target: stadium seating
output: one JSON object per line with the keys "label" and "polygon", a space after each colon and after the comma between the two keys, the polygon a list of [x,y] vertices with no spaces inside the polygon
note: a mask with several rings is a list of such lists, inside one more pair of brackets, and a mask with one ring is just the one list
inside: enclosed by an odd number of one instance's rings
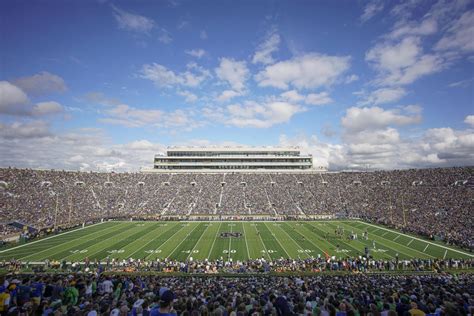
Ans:
{"label": "stadium seating", "polygon": [[109,173],[54,171],[6,168],[0,169],[0,234],[4,236],[16,231],[7,225],[14,220],[39,229],[53,227],[70,227],[86,222],[99,220],[103,218],[162,218],[166,216],[216,216],[225,215],[282,217],[324,215],[357,217],[395,227],[402,230],[439,238],[467,247],[473,247],[473,233],[474,188],[469,184],[473,182],[474,167],[456,168],[421,169],[366,172],[258,174],[254,173],[198,174],[200,173],[180,174]]}

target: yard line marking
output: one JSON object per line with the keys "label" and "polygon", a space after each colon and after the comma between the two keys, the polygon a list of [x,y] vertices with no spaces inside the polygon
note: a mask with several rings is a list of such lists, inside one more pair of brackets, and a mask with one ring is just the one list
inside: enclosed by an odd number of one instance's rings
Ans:
{"label": "yard line marking", "polygon": [[207,230],[208,230],[211,225],[208,225],[196,243],[189,254],[188,255],[186,259],[187,261],[195,249],[199,242],[205,234]]}
{"label": "yard line marking", "polygon": [[400,234],[396,236],[393,240],[394,241],[396,241],[401,235]]}
{"label": "yard line marking", "polygon": [[[350,248],[357,253],[360,253],[364,251],[363,249],[359,249],[355,247],[357,246],[350,244],[352,243],[347,243],[344,241],[341,242],[348,248]],[[361,228],[349,225],[345,222],[339,222],[340,225],[352,230],[354,228],[360,231],[365,231]],[[322,232],[326,232],[331,233],[329,232],[333,229],[328,226],[324,226],[326,227],[325,229],[316,227],[316,226],[309,224],[309,225],[314,227]],[[356,242],[360,244],[365,248],[366,245],[367,247],[367,243],[365,243],[361,240],[356,240]],[[384,256],[387,256],[393,258],[395,257],[393,256],[388,253],[384,253]],[[330,241],[326,241],[330,243],[328,244],[334,245],[334,243]],[[330,224],[333,226],[334,228],[334,224]],[[337,242],[336,240],[336,244],[337,246]],[[323,252],[326,253],[327,255],[327,252]]]}
{"label": "yard line marking", "polygon": [[[145,244],[145,245],[139,248],[135,251],[128,255],[129,258],[132,258],[132,255],[141,250],[147,246],[165,233],[172,229],[178,225],[178,222],[175,223],[175,224],[168,227],[168,229],[167,229],[162,232],[157,236],[146,243]],[[148,234],[150,234],[156,230],[164,226],[159,226],[153,230]]]}
{"label": "yard line marking", "polygon": [[257,231],[258,235],[259,236],[266,253],[269,259],[269,260],[273,260],[272,259],[269,253],[268,252],[268,251],[262,237],[261,236],[260,232],[259,230],[258,232],[256,227],[258,226],[255,226],[255,230]]}
{"label": "yard line marking", "polygon": [[[303,250],[302,254],[306,254],[306,256],[310,257],[310,255],[304,252],[304,248],[302,248],[296,240],[290,236],[286,230],[280,227],[277,228],[280,228],[290,239],[291,240],[301,249],[299,250]],[[290,227],[292,227],[291,225]]]}
{"label": "yard line marking", "polygon": [[[154,250],[158,250],[165,244],[174,236],[185,227],[183,226],[182,226],[178,229],[167,239],[157,248]],[[149,259],[147,258],[149,257],[154,253],[151,253],[145,257],[145,259]]]}
{"label": "yard line marking", "polygon": [[423,251],[424,253],[426,250],[429,246],[429,244],[427,244]]}
{"label": "yard line marking", "polygon": [[246,222],[243,222],[242,224],[244,233],[244,237],[246,245],[247,251],[248,259],[251,259],[249,251],[248,243],[247,241],[245,227]]}
{"label": "yard line marking", "polygon": [[381,235],[384,236],[390,232],[386,232]]}
{"label": "yard line marking", "polygon": [[411,239],[409,243],[406,245],[409,246],[414,240],[415,239]]}
{"label": "yard line marking", "polygon": [[[324,255],[326,252],[322,249],[316,244],[312,242],[312,239],[300,232],[297,232],[302,235],[304,236],[302,237],[306,238],[304,239],[309,238],[306,240],[314,246],[321,251],[322,251],[322,254],[320,255]],[[308,228],[303,225],[303,227],[310,232],[312,232],[308,230]],[[311,257],[313,257],[312,255]],[[290,226],[291,228],[291,225]]]}
{"label": "yard line marking", "polygon": [[445,259],[448,251],[447,248],[444,254],[443,259]]}
{"label": "yard line marking", "polygon": [[[3,252],[9,251],[23,247],[36,243],[53,238],[63,236],[67,234],[81,230],[95,226],[105,223],[109,223],[107,222],[102,222],[98,223],[83,227],[66,232],[56,235],[44,238],[24,244],[11,248],[4,250],[0,251],[0,253],[5,253]],[[115,225],[111,227],[115,227],[117,225]]]}
{"label": "yard line marking", "polygon": [[[48,257],[51,257],[66,250],[68,248],[60,248],[67,244],[73,243],[73,244],[78,241],[78,239],[74,239],[54,246],[50,248],[45,249],[26,256],[21,257],[22,260],[30,257],[35,256],[44,252],[50,251],[53,249],[59,250],[49,255]],[[99,238],[106,235],[111,232],[119,231],[119,230],[122,225],[115,225],[113,226],[105,229],[94,233],[86,237],[92,237],[84,239],[86,240],[80,239],[80,244],[89,242],[90,241],[94,239]],[[126,228],[126,225],[123,227]],[[59,249],[55,249],[58,248],[59,246]],[[112,237],[107,238],[108,239]]]}
{"label": "yard line marking", "polygon": [[230,234],[231,232],[229,239],[229,244],[228,255],[228,259],[230,258],[231,260],[231,247],[232,235],[232,231],[233,225],[230,225],[231,229]]}
{"label": "yard line marking", "polygon": [[[288,258],[291,258],[286,250],[282,245],[276,236],[277,235],[273,236],[276,238],[273,238],[277,241],[280,246],[285,252]],[[265,222],[264,224],[270,232],[272,232],[268,227]]]}
{"label": "yard line marking", "polygon": [[[417,240],[422,241],[426,243],[428,243],[432,245],[437,246],[444,249],[450,250],[454,252],[460,253],[464,255],[466,255],[470,257],[474,257],[474,255],[455,249],[447,247],[427,241],[423,240],[419,238],[407,235],[403,233],[399,233],[407,237],[413,238]],[[376,227],[378,226],[368,223],[364,223],[367,225]],[[385,228],[381,228],[381,229],[394,232],[392,230]]]}
{"label": "yard line marking", "polygon": [[186,237],[190,235],[191,235],[191,234],[199,225],[199,224],[195,226],[183,239],[173,250],[168,256],[167,254],[167,258],[171,257],[172,255],[179,247],[185,240],[186,242]]}
{"label": "yard line marking", "polygon": [[208,260],[211,254],[215,243],[217,238],[218,238],[218,235],[220,231],[221,225],[222,227],[222,222],[220,222],[217,232],[211,247],[209,253],[207,257]]}

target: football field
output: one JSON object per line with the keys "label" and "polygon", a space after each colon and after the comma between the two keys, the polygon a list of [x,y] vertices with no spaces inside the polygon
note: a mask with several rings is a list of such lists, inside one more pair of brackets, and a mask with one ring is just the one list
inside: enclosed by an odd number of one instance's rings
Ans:
{"label": "football field", "polygon": [[[85,258],[102,260],[108,257],[120,259],[129,258],[162,259],[166,258],[183,261],[190,258],[202,260],[219,258],[237,260],[262,258],[271,259],[283,258],[336,257],[356,256],[363,255],[366,246],[374,258],[393,259],[398,253],[399,259],[420,258],[473,258],[472,254],[440,243],[426,240],[420,237],[404,234],[384,227],[358,221],[331,221],[243,222],[239,221],[233,222],[139,222],[111,221],[93,225],[0,251],[0,261],[13,258],[28,262],[40,262],[47,259],[52,260],[81,261]],[[348,240],[350,234],[358,234],[358,240]],[[336,229],[343,231],[342,236],[338,237],[334,234]],[[363,232],[368,232],[368,240],[362,237]]]}

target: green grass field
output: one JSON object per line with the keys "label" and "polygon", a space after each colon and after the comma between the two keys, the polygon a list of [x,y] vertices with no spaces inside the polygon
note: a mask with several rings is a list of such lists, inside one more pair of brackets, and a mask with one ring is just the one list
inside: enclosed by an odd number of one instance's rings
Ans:
{"label": "green grass field", "polygon": [[[91,259],[118,258],[174,259],[185,260],[191,257],[195,259],[213,259],[230,257],[234,260],[254,259],[264,257],[268,259],[285,258],[305,258],[329,255],[339,257],[363,255],[366,245],[373,257],[391,259],[398,253],[400,259],[417,258],[470,258],[474,256],[464,251],[414,236],[404,234],[382,227],[358,221],[266,222],[119,222],[115,221],[97,224],[0,251],[0,260],[17,259],[30,262],[38,262],[46,259],[55,260],[80,261],[86,257]],[[346,236],[336,239],[334,232],[338,226],[343,228]],[[358,234],[359,239],[348,241],[346,237],[352,231]],[[240,237],[221,237],[221,233],[241,233]],[[366,229],[369,234],[369,240],[363,240],[361,235]]]}

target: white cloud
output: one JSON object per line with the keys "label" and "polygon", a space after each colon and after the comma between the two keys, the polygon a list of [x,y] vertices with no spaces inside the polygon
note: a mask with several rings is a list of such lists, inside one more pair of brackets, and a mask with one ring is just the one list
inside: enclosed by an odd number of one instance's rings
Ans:
{"label": "white cloud", "polygon": [[383,1],[377,0],[372,0],[368,2],[364,8],[364,11],[360,18],[361,22],[364,23],[371,19],[373,17],[378,13],[383,10],[384,6],[384,5]]}
{"label": "white cloud", "polygon": [[36,75],[24,77],[14,80],[13,82],[16,86],[20,88],[25,92],[30,95],[41,95],[54,92],[64,92],[68,89],[63,79],[56,75],[44,71]]}
{"label": "white cloud", "polygon": [[215,70],[217,77],[222,80],[227,82],[232,88],[234,90],[238,92],[242,91],[245,87],[245,83],[249,75],[249,71],[245,61],[237,61],[231,58],[221,58],[219,66]]}
{"label": "white cloud", "polygon": [[350,67],[350,57],[346,56],[344,57],[323,55],[314,53],[296,57],[286,61],[278,62],[265,68],[255,76],[255,80],[258,82],[259,86],[266,87],[270,86],[282,89],[287,89],[290,85],[300,89],[308,89],[331,85]]}
{"label": "white cloud", "polygon": [[471,126],[472,127],[474,127],[474,115],[469,115],[465,117],[464,123],[465,123]]}
{"label": "white cloud", "polygon": [[359,80],[359,76],[358,76],[354,74],[347,76],[345,80],[345,83],[348,84]]}
{"label": "white cloud", "polygon": [[195,57],[199,59],[203,57],[206,53],[206,51],[202,49],[194,49],[190,50],[185,50],[185,53],[191,56]]}
{"label": "white cloud", "polygon": [[64,107],[57,102],[53,101],[49,101],[47,102],[40,102],[35,105],[32,110],[32,114],[36,116],[47,115],[56,114],[64,111]]}
{"label": "white cloud", "polygon": [[303,102],[308,105],[322,105],[327,104],[333,102],[333,100],[332,100],[327,92],[315,93],[311,93],[305,96],[298,93],[298,91],[294,90],[290,90],[281,94],[280,93],[280,97],[290,102],[297,103],[302,101]]}
{"label": "white cloud", "polygon": [[180,73],[176,73],[162,65],[155,63],[151,64],[147,64],[143,65],[140,75],[142,78],[150,80],[158,87],[172,87],[177,85],[181,85],[191,87],[195,87],[199,86],[202,82],[211,77],[210,72],[194,63],[189,63],[185,72]]}
{"label": "white cloud", "polygon": [[420,77],[440,71],[445,67],[445,61],[439,55],[423,54],[423,51],[420,39],[415,37],[407,37],[396,43],[386,42],[380,43],[376,45],[366,53],[366,59],[378,72],[376,83],[382,85],[404,85],[412,83]]}
{"label": "white cloud", "polygon": [[164,44],[168,44],[172,42],[172,40],[171,33],[167,30],[164,28],[160,28],[158,38],[159,41]]}
{"label": "white cloud", "polygon": [[241,94],[243,93],[232,90],[224,90],[217,98],[217,100],[220,102],[225,102],[230,100],[235,97],[243,95]]}
{"label": "white cloud", "polygon": [[387,36],[388,38],[395,39],[401,38],[405,36],[425,36],[430,35],[436,33],[438,29],[438,25],[436,19],[432,17],[427,18],[420,22],[408,22],[404,20],[401,20],[397,23],[395,25],[392,30]]}
{"label": "white cloud", "polygon": [[189,91],[178,91],[177,94],[182,96],[185,97],[185,101],[189,103],[193,103],[197,101],[198,99],[197,95],[194,94]]}
{"label": "white cloud", "polygon": [[361,105],[376,105],[390,103],[395,102],[399,100],[406,95],[406,90],[398,86],[393,88],[381,88],[371,92],[368,96],[367,94],[362,101],[357,104]]}
{"label": "white cloud", "polygon": [[11,124],[4,124],[0,123],[0,138],[9,139],[28,139],[45,137],[51,135],[48,124],[43,121],[33,121],[29,122],[15,122]]}
{"label": "white cloud", "polygon": [[26,94],[18,87],[12,84],[7,81],[0,81],[0,113],[4,114],[17,115],[24,115],[28,114],[29,110],[29,100]]}
{"label": "white cloud", "polygon": [[270,101],[262,103],[258,103],[253,101],[248,101],[243,104],[235,104],[229,105],[223,108],[215,107],[208,107],[203,110],[203,114],[208,118],[215,121],[220,122],[226,125],[244,128],[248,127],[253,128],[268,128],[274,125],[288,122],[296,113],[306,111],[303,107],[288,102],[278,101]]}
{"label": "white cloud", "polygon": [[474,51],[474,9],[464,13],[459,19],[455,20],[452,24],[448,29],[445,36],[439,40],[439,42],[435,45],[435,49],[441,51],[450,50],[457,51],[461,51],[466,53],[470,53]]}
{"label": "white cloud", "polygon": [[272,29],[266,36],[263,42],[258,46],[256,51],[252,59],[252,63],[255,64],[259,63],[266,64],[270,64],[274,62],[272,55],[273,52],[277,51],[280,43],[280,36],[277,32],[276,29]]}
{"label": "white cloud", "polygon": [[351,107],[346,110],[346,114],[341,120],[342,125],[349,133],[358,132],[365,130],[371,130],[378,129],[394,125],[407,125],[419,123],[421,122],[421,115],[418,113],[412,113],[409,111],[405,110],[405,114],[401,111],[397,109],[385,110],[379,107],[366,107],[362,108],[356,107]]}
{"label": "white cloud", "polygon": [[113,14],[119,26],[119,28],[134,32],[147,33],[152,30],[155,25],[153,20],[144,16],[139,15],[127,12],[113,5],[112,4]]}
{"label": "white cloud", "polygon": [[319,93],[312,93],[307,95],[305,99],[305,103],[311,105],[323,105],[328,104],[333,102],[333,100],[332,100],[327,92],[323,92]]}

